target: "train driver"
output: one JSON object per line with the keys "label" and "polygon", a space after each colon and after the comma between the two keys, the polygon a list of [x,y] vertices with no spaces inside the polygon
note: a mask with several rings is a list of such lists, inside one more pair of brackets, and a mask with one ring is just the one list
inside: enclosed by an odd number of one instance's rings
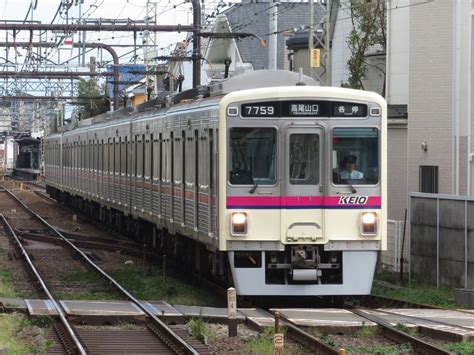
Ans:
{"label": "train driver", "polygon": [[355,166],[357,162],[357,157],[353,155],[345,155],[341,163],[341,169],[339,172],[339,178],[342,180],[359,180],[364,178],[364,174],[361,172],[357,170],[355,170]]}

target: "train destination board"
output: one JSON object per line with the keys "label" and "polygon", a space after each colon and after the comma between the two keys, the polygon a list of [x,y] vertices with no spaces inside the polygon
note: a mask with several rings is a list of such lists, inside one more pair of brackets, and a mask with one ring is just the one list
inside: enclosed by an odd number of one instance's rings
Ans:
{"label": "train destination board", "polygon": [[242,117],[272,118],[289,117],[299,117],[303,118],[318,117],[366,117],[368,110],[367,105],[358,103],[324,101],[302,100],[294,101],[282,101],[247,103],[241,105],[241,113]]}

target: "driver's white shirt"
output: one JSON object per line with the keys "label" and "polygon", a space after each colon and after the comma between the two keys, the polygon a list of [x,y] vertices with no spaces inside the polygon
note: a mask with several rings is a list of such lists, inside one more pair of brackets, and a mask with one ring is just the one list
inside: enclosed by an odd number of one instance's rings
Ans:
{"label": "driver's white shirt", "polygon": [[355,170],[354,170],[350,172],[346,170],[343,170],[339,172],[341,180],[342,179],[353,179],[355,180],[364,178],[364,174],[362,172]]}

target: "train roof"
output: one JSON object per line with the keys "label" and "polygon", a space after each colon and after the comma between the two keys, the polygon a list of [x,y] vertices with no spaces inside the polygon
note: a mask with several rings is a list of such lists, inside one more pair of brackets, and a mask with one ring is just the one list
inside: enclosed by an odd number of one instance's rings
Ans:
{"label": "train roof", "polygon": [[[203,109],[217,107],[224,96],[228,94],[248,90],[271,88],[303,86],[319,86],[319,83],[313,79],[300,73],[281,70],[258,70],[235,76],[219,82],[214,83],[209,86],[204,86],[197,88],[174,94],[166,92],[161,92],[156,99],[148,101],[136,107],[128,107],[117,110],[113,112],[108,112],[95,117],[89,118],[60,128],[60,134],[70,132],[86,131],[92,127],[97,128],[106,127],[112,124],[115,125],[125,124],[135,120],[148,119],[153,116],[160,116],[184,110],[195,109]],[[54,136],[53,132],[50,136]]]}

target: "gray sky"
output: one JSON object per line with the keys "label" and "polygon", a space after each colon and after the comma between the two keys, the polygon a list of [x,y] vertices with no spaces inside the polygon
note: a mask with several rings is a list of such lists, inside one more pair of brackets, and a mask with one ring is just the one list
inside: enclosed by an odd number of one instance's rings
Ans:
{"label": "gray sky", "polygon": [[[146,13],[146,0],[85,0],[81,7],[81,11],[83,19],[121,19],[144,20]],[[191,4],[178,0],[162,0],[157,2],[157,24],[164,25],[170,25],[179,24],[186,25],[192,22]],[[30,4],[34,4],[35,0],[0,0],[0,10],[1,20],[25,20]],[[39,21],[46,24],[51,23],[60,3],[60,0],[36,0],[36,8],[28,15],[28,20]],[[114,33],[106,32],[95,33],[87,32],[87,42],[103,42],[109,44],[133,44],[133,33],[121,32]],[[158,49],[163,48],[158,54],[167,54],[170,48],[174,48],[175,43],[186,38],[186,33],[157,33],[157,39]],[[61,61],[77,55],[76,50],[72,53],[66,50],[62,50],[59,58],[57,50],[50,50],[47,55],[49,59],[57,61],[60,57]],[[68,12],[68,23],[76,23],[79,16],[79,6],[72,6]],[[124,55],[120,60],[121,63],[129,63],[134,53],[124,54],[134,49],[131,47],[118,49],[119,54]],[[29,41],[29,32],[24,31],[17,35],[17,41]],[[42,35],[41,40],[53,41],[58,40],[56,35],[50,33]],[[54,23],[66,23],[66,16],[64,12],[56,17]],[[1,40],[6,40],[5,33],[0,33]],[[103,61],[111,59],[104,52]],[[79,42],[77,33],[73,37],[74,42]],[[136,50],[138,55],[143,58],[142,50]],[[39,41],[40,37],[35,33],[34,41]],[[137,44],[142,44],[142,39],[137,37]],[[15,53],[9,53],[9,58],[15,57]],[[9,40],[12,41],[12,34],[10,30]],[[87,55],[97,55],[91,52]],[[19,61],[22,59],[15,58]]]}

